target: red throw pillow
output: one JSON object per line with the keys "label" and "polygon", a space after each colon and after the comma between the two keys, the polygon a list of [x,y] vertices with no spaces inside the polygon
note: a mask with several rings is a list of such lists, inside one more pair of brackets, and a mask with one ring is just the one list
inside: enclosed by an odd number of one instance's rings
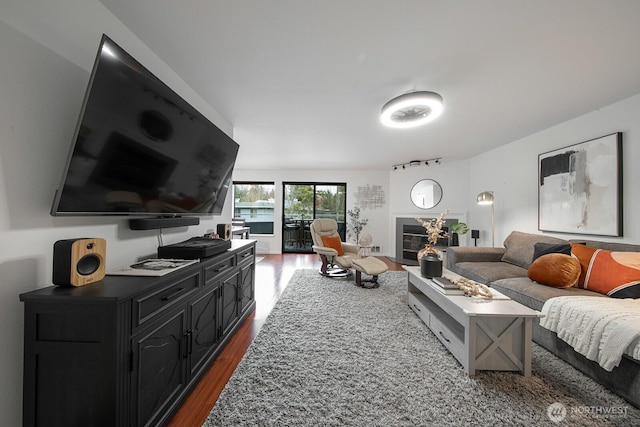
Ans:
{"label": "red throw pillow", "polygon": [[584,245],[572,244],[572,253],[580,262],[582,271],[577,286],[618,298],[640,298],[640,252],[616,252],[589,247]]}
{"label": "red throw pillow", "polygon": [[323,245],[330,248],[334,249],[337,251],[337,255],[340,256],[344,255],[344,251],[342,245],[342,243],[339,236],[322,236]]}

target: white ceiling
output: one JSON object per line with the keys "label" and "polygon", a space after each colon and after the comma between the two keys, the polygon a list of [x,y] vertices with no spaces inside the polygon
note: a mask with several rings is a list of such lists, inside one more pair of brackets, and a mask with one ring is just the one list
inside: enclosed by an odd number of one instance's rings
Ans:
{"label": "white ceiling", "polygon": [[[241,148],[236,167],[246,169],[383,169],[415,159],[443,158],[443,162],[467,158],[628,97],[640,93],[640,0],[484,0],[470,1],[434,0],[187,0],[99,0],[232,125],[235,137]],[[391,98],[411,90],[429,90],[442,94],[446,109],[439,119],[422,127],[405,130],[382,128],[378,119],[381,106]]]}

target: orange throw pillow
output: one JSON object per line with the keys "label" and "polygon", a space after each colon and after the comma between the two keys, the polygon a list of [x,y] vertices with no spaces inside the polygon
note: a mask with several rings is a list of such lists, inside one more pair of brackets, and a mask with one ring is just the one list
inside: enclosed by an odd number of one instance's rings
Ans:
{"label": "orange throw pillow", "polygon": [[323,245],[330,248],[334,249],[337,251],[337,255],[340,256],[344,255],[344,251],[342,245],[342,243],[339,236],[320,236],[322,237]]}
{"label": "orange throw pillow", "polygon": [[577,282],[581,271],[580,263],[574,258],[569,255],[557,253],[550,253],[539,257],[531,264],[528,270],[528,277],[532,280],[540,284],[558,288],[566,288],[574,286]]}
{"label": "orange throw pillow", "polygon": [[580,276],[576,286],[584,289],[584,284],[587,271],[588,271],[591,260],[597,248],[590,247],[581,244],[571,243],[571,252],[574,257],[579,261],[581,267],[581,271]]}
{"label": "orange throw pillow", "polygon": [[622,252],[610,251],[572,243],[572,253],[580,262],[582,272],[577,286],[613,297],[620,298],[640,298],[640,252]]}

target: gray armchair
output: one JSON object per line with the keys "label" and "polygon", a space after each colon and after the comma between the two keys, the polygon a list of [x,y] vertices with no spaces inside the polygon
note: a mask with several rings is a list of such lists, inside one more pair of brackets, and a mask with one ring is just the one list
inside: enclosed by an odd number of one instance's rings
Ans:
{"label": "gray armchair", "polygon": [[313,243],[312,250],[319,255],[322,261],[322,265],[320,269],[320,273],[325,276],[332,277],[348,277],[352,275],[352,260],[362,258],[359,254],[360,246],[356,244],[342,242],[337,231],[338,227],[336,221],[332,219],[316,219],[311,223],[310,230]]}

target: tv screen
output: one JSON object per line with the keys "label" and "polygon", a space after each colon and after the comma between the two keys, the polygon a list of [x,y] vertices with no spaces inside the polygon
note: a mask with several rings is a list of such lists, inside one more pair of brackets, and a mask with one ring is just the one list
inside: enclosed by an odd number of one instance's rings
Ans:
{"label": "tv screen", "polygon": [[68,160],[52,206],[52,215],[152,215],[167,216],[220,214],[231,182],[232,173],[239,147],[237,143],[206,118],[108,37],[103,35],[78,122]]}

